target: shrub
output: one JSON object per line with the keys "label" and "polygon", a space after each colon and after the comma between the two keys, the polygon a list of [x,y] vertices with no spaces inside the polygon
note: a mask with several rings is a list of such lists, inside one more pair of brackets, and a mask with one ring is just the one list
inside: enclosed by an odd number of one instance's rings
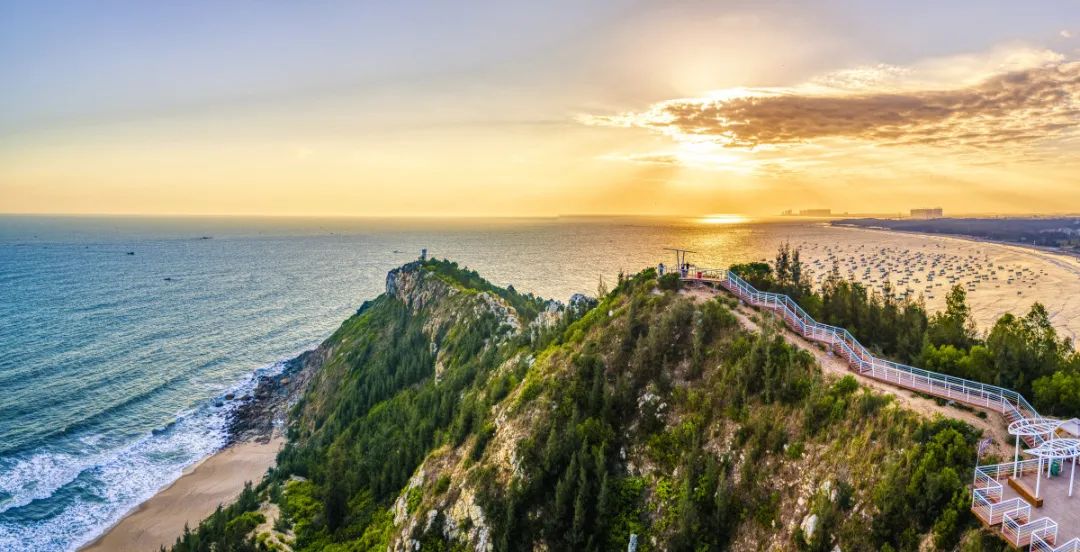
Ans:
{"label": "shrub", "polygon": [[436,482],[434,489],[435,494],[443,494],[449,489],[451,481],[450,476],[446,474],[442,474]]}
{"label": "shrub", "polygon": [[659,288],[666,291],[677,291],[680,287],[680,276],[675,273],[669,273],[659,278],[658,283]]}

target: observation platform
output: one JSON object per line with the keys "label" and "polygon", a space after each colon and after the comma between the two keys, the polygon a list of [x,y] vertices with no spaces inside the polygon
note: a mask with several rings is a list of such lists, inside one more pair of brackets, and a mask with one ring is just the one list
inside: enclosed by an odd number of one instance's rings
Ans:
{"label": "observation platform", "polygon": [[[1025,474],[1019,478],[1023,483],[1031,489],[1035,489],[1038,483],[1040,490],[1039,497],[1044,500],[1041,508],[1031,507],[1031,518],[1036,519],[1044,517],[1052,519],[1058,526],[1057,543],[1063,544],[1075,538],[1080,538],[1080,493],[1075,490],[1072,497],[1068,496],[1072,463],[1063,466],[1059,475],[1046,478],[1045,469],[1040,481],[1037,481],[1036,475],[1033,470],[1025,470]],[[1015,498],[1022,498],[1020,494],[1006,482],[1003,486],[1003,502]]]}

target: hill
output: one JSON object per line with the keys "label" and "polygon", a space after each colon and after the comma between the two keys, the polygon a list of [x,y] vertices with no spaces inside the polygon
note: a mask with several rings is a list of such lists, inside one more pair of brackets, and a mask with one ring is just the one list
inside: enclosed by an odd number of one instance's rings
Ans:
{"label": "hill", "polygon": [[977,529],[968,510],[967,482],[980,432],[962,421],[917,413],[885,394],[861,386],[853,377],[825,374],[812,353],[786,341],[779,323],[764,315],[748,325],[730,298],[680,289],[677,281],[648,270],[624,279],[598,302],[579,297],[566,306],[491,285],[476,274],[447,261],[414,262],[388,273],[386,294],[366,303],[316,350],[302,356],[306,389],[289,414],[289,442],[274,471],[237,500],[179,539],[173,550],[625,550],[634,534],[637,550],[913,550],[923,548],[998,550],[1001,542]]}

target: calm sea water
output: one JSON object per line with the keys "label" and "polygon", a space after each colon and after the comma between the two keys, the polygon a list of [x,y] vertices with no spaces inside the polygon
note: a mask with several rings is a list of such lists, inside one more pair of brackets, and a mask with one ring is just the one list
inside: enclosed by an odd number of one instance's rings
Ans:
{"label": "calm sea water", "polygon": [[[954,255],[989,255],[997,262],[1049,268],[1046,295],[1049,303],[1078,281],[1074,265],[1020,250],[953,240],[831,228],[817,223],[793,221],[708,225],[692,220],[641,219],[425,220],[13,217],[0,217],[0,473],[0,550],[71,550],[97,536],[130,509],[176,479],[182,469],[220,448],[225,443],[225,407],[215,407],[216,398],[250,386],[258,373],[280,369],[280,362],[320,342],[362,303],[383,291],[386,271],[416,257],[421,248],[471,267],[496,283],[562,300],[576,292],[593,293],[601,276],[610,284],[621,269],[630,272],[671,259],[665,247],[679,246],[696,250],[701,264],[717,266],[769,257],[781,240],[808,244],[819,255],[871,250],[885,246],[934,249]],[[997,311],[1029,302],[1043,289],[1034,287],[1026,297],[987,293],[986,307]],[[1058,300],[1053,308],[1058,320],[1076,320],[1076,310]]]}

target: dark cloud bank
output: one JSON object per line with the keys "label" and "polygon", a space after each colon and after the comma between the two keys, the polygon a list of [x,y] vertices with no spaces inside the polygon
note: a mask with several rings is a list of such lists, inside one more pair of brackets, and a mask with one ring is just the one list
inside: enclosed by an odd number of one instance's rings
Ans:
{"label": "dark cloud bank", "polygon": [[671,100],[657,105],[649,112],[632,116],[632,125],[708,138],[733,147],[751,147],[767,144],[791,144],[835,137],[869,141],[889,145],[913,145],[920,144],[982,148],[1011,144],[1030,144],[1075,132],[1080,121],[1080,61],[1002,74],[967,88],[839,95],[813,95],[794,93],[720,100]]}

